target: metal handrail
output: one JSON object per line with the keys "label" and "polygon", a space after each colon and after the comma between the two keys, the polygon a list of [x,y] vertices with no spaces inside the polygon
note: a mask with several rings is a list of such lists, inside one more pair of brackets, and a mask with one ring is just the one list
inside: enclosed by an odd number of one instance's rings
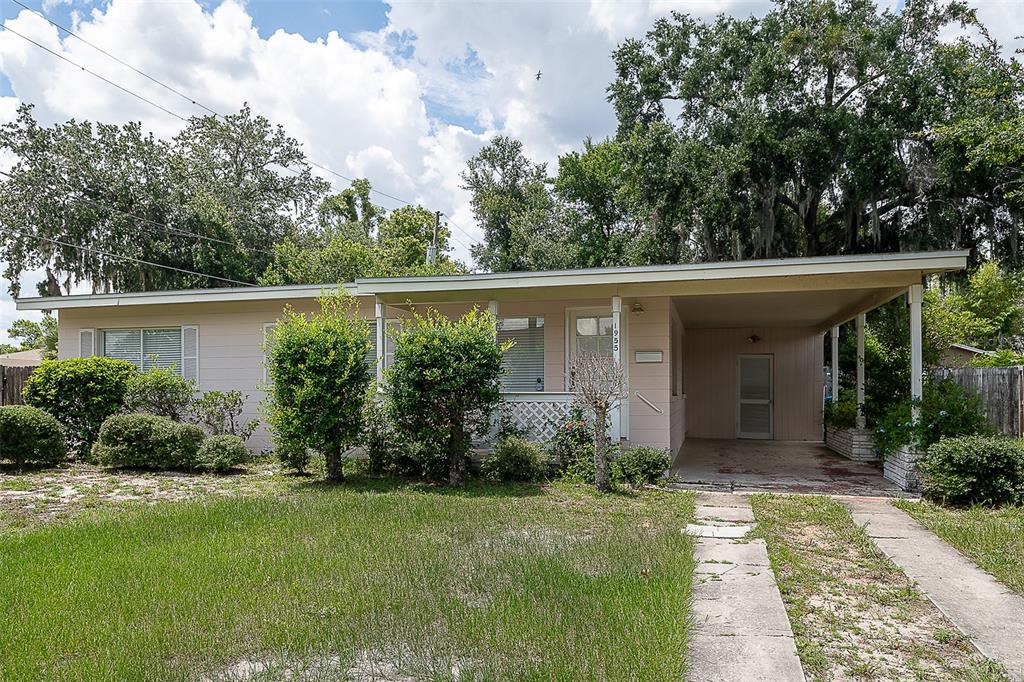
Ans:
{"label": "metal handrail", "polygon": [[638,392],[634,392],[634,395],[640,400],[652,409],[659,414],[664,414],[664,411],[640,393]]}

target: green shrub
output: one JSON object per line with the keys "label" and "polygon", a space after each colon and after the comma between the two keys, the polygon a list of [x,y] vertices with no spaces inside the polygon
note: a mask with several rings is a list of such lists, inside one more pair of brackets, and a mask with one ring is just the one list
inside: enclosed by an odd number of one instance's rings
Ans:
{"label": "green shrub", "polygon": [[855,428],[857,423],[857,413],[856,392],[848,389],[839,392],[838,400],[834,399],[825,402],[824,411],[824,423],[828,426],[840,429]]}
{"label": "green shrub", "polygon": [[365,404],[363,421],[364,425],[363,445],[367,460],[368,471],[373,474],[423,475],[412,445],[398,431],[390,418],[389,411],[382,401],[376,400],[374,396],[370,396]]}
{"label": "green shrub", "polygon": [[86,456],[106,419],[122,410],[129,382],[137,372],[136,366],[130,362],[102,357],[45,360],[28,378],[23,393],[25,404],[44,410],[56,418],[64,427],[69,444],[78,457]]}
{"label": "green shrub", "polygon": [[516,436],[506,436],[498,441],[490,456],[482,462],[482,475],[489,480],[508,482],[533,482],[543,480],[548,474],[550,460],[549,456],[542,447]]}
{"label": "green shrub", "polygon": [[563,423],[559,424],[552,439],[547,443],[555,468],[560,471],[564,470],[571,462],[575,462],[584,451],[592,461],[594,446],[594,434],[586,420],[581,407],[574,404],[570,409],[570,413]]}
{"label": "green shrub", "polygon": [[996,351],[993,355],[979,355],[973,358],[968,362],[968,366],[973,367],[1004,367],[1024,365],[1024,355],[1009,349],[1001,349]]}
{"label": "green shrub", "polygon": [[434,477],[446,473],[450,483],[459,484],[464,480],[472,438],[489,430],[491,414],[500,401],[500,382],[503,348],[496,340],[496,323],[493,316],[473,309],[458,320],[451,320],[433,311],[404,321],[400,331],[396,334],[394,360],[387,372],[389,413],[400,433],[417,446],[415,452],[423,470]]}
{"label": "green shrub", "polygon": [[977,505],[993,506],[1024,503],[1024,445],[1021,441],[1000,437],[968,436],[943,439],[931,446],[924,457],[917,461],[925,496],[943,504],[959,506]]}
{"label": "green shrub", "polygon": [[221,473],[226,472],[238,466],[247,462],[252,458],[244,442],[240,437],[228,434],[212,436],[203,441],[197,453],[197,460],[198,468]]}
{"label": "green shrub", "polygon": [[929,380],[924,387],[922,400],[918,403],[920,417],[916,425],[912,419],[912,402],[904,400],[894,404],[875,426],[873,438],[877,451],[884,457],[913,442],[920,451],[924,451],[942,438],[975,435],[989,435],[992,431],[980,398],[952,380]]}
{"label": "green shrub", "polygon": [[92,452],[96,462],[109,467],[142,468],[162,470],[190,470],[196,468],[198,451],[206,434],[196,425],[176,422],[166,417],[148,414],[128,414],[109,417],[103,424]]}
{"label": "green shrub", "polygon": [[192,404],[192,411],[195,420],[207,430],[210,435],[234,435],[247,442],[260,423],[255,419],[243,423],[240,419],[247,396],[236,390],[230,391],[205,391]]}
{"label": "green shrub", "polygon": [[347,450],[359,442],[362,431],[362,412],[370,379],[370,369],[364,359],[370,348],[368,324],[359,316],[354,299],[343,291],[320,298],[320,312],[308,317],[289,308],[267,339],[267,367],[270,383],[266,405],[269,422],[282,443],[320,453],[325,458],[328,481],[343,480],[343,458]]}
{"label": "green shrub", "polygon": [[173,368],[153,367],[149,370],[135,374],[128,379],[124,408],[127,413],[145,413],[168,417],[175,421],[183,421],[189,413],[196,386],[194,382],[186,380]]}
{"label": "green shrub", "polygon": [[638,486],[658,482],[670,465],[670,457],[667,450],[648,446],[635,446],[621,453],[611,464],[613,480]]}
{"label": "green shrub", "polygon": [[42,465],[57,464],[65,460],[67,456],[67,451],[63,427],[53,416],[40,409],[26,405],[0,406],[0,460],[9,460],[19,468],[26,464]]}
{"label": "green shrub", "polygon": [[275,446],[274,451],[275,455],[284,468],[302,474],[306,473],[311,457],[309,450],[302,444],[289,443],[275,436],[274,443]]}

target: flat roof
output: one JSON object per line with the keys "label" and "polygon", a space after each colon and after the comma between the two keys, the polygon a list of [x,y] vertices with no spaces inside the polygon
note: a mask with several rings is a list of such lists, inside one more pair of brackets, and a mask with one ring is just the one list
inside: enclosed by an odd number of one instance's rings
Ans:
{"label": "flat roof", "polygon": [[[608,291],[620,291],[628,296],[649,288],[652,296],[655,288],[669,294],[683,295],[687,283],[715,281],[760,279],[766,282],[790,281],[793,277],[816,281],[815,288],[829,288],[822,284],[832,277],[857,276],[861,282],[883,273],[898,273],[900,282],[887,282],[891,287],[921,275],[965,269],[969,250],[944,251],[789,258],[686,264],[543,271],[489,273],[447,276],[429,276],[359,279],[343,287],[355,296],[379,296],[392,302],[403,299],[428,301],[463,300],[469,295],[498,296],[510,290],[519,290],[516,297],[525,298],[526,290],[543,290],[549,298],[556,290],[565,295],[571,295],[566,288],[578,288],[603,295]],[[276,300],[315,298],[339,285],[325,284],[269,287],[230,287],[211,289],[21,298],[16,301],[18,310],[33,310],[204,302]]]}

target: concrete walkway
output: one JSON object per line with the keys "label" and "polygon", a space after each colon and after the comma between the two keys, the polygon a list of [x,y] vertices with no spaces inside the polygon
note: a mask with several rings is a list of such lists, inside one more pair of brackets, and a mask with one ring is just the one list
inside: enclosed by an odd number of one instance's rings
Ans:
{"label": "concrete walkway", "polygon": [[1004,665],[1013,679],[1024,680],[1024,599],[999,583],[988,573],[978,568],[958,551],[916,522],[908,515],[884,500],[848,499],[843,501],[858,525],[865,526],[868,534],[879,548],[906,574],[951,622],[971,640],[982,654]]}
{"label": "concrete walkway", "polygon": [[730,680],[787,682],[804,680],[791,628],[769,561],[764,541],[742,539],[753,527],[754,517],[746,496],[718,493],[698,493],[695,523],[687,527],[686,532],[696,537],[695,557],[697,561],[693,595],[694,632],[690,639],[687,655],[690,681]]}

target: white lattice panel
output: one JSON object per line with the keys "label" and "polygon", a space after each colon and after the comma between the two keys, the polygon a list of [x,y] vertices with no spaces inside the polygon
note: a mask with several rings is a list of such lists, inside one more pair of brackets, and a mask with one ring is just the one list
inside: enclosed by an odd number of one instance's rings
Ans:
{"label": "white lattice panel", "polygon": [[506,398],[504,407],[515,427],[522,429],[530,440],[541,442],[549,440],[553,437],[556,431],[565,421],[569,415],[571,405],[570,401],[559,396],[550,400],[540,400],[536,399],[520,400],[513,398]]}

